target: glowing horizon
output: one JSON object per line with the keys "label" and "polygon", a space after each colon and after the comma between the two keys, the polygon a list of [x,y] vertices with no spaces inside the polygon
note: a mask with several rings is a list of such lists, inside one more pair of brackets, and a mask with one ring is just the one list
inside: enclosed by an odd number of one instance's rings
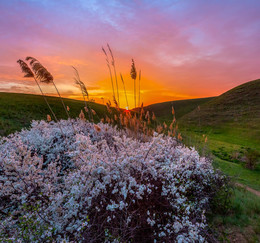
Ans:
{"label": "glowing horizon", "polygon": [[[130,108],[133,108],[133,82],[130,77],[131,59],[134,58],[137,67],[137,71],[142,70],[141,90],[141,101],[146,105],[154,103],[175,100],[216,96],[242,83],[259,78],[260,55],[260,47],[258,43],[260,36],[260,2],[256,0],[243,1],[239,0],[205,2],[204,0],[192,1],[165,0],[161,1],[93,1],[78,0],[74,1],[62,1],[12,0],[0,2],[0,50],[1,54],[0,67],[0,92],[40,93],[32,80],[24,78],[16,61],[27,56],[32,56],[38,59],[54,77],[56,83],[63,97],[81,99],[80,90],[74,85],[72,64],[77,68],[82,80],[88,89],[90,97],[103,104],[102,98],[112,100],[112,87],[104,55],[101,48],[109,43],[115,56],[119,86],[121,107],[126,107],[124,91],[119,73],[124,77]],[[54,87],[43,85],[46,94],[55,95]]]}

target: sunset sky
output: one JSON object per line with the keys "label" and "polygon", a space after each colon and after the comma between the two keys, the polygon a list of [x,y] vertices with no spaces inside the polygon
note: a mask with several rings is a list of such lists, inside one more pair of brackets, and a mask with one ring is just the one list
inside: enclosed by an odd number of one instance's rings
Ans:
{"label": "sunset sky", "polygon": [[[60,91],[64,97],[80,99],[80,91],[74,86],[72,65],[77,68],[89,91],[90,97],[101,103],[101,97],[112,100],[112,90],[105,58],[101,48],[109,43],[115,56],[117,71],[123,73],[131,109],[133,105],[133,82],[130,77],[131,58],[134,58],[138,70],[142,69],[141,92],[141,100],[146,105],[153,103],[172,100],[214,96],[218,95],[233,87],[248,81],[260,78],[260,0],[162,0],[158,1],[146,0],[115,0],[0,0],[0,92],[7,92],[40,93],[32,80],[24,78],[16,61],[20,58],[24,59],[28,55],[37,58],[52,74]],[[124,96],[123,85],[119,82],[121,105],[126,106]],[[49,94],[54,94],[54,87],[43,85],[45,92]]]}

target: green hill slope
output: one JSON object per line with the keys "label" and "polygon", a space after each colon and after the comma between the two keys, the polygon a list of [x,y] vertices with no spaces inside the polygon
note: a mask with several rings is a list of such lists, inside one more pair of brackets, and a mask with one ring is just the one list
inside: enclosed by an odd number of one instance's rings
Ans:
{"label": "green hill slope", "polygon": [[183,117],[188,123],[193,124],[200,118],[201,122],[201,125],[218,125],[226,123],[236,123],[242,125],[247,124],[253,128],[260,124],[260,79],[248,82],[234,88],[215,98],[210,100],[210,101],[201,105],[200,110],[197,109]]}
{"label": "green hill slope", "polygon": [[185,144],[189,146],[194,146],[203,154],[207,154],[214,157],[214,165],[240,182],[260,191],[260,162],[258,157],[258,164],[253,171],[245,168],[245,162],[248,151],[256,151],[260,152],[260,80],[255,80],[243,84],[232,89],[215,98],[197,99],[193,100],[168,102],[156,104],[147,107],[150,111],[154,111],[158,119],[169,123],[172,118],[170,111],[173,104],[176,114],[177,122]]}
{"label": "green hill slope", "polygon": [[256,149],[260,151],[260,80],[255,80],[243,84],[232,89],[200,106],[200,109],[196,109],[182,117],[179,121],[182,127],[195,131],[209,134],[213,138],[221,141],[225,141],[239,145]]}
{"label": "green hill slope", "polygon": [[182,100],[172,101],[160,103],[153,104],[145,107],[144,108],[145,111],[149,110],[150,112],[154,112],[156,116],[157,117],[164,120],[168,120],[172,119],[172,115],[171,111],[173,106],[175,110],[175,115],[177,120],[178,119],[195,109],[197,107],[213,99],[215,97],[210,97],[208,98],[202,98],[194,99]]}
{"label": "green hill slope", "polygon": [[[14,132],[20,130],[24,127],[29,127],[32,120],[37,120],[46,119],[47,114],[51,114],[42,96],[38,95],[25,94],[9,93],[4,93],[0,92],[0,136],[4,136]],[[58,119],[67,119],[66,114],[58,97],[47,97],[47,99],[55,113]],[[69,106],[70,112],[71,117],[78,117],[79,113],[85,106],[83,101],[74,100],[64,98],[64,102],[66,106]],[[100,117],[106,110],[105,106],[100,104],[89,102],[89,106],[95,110]]]}

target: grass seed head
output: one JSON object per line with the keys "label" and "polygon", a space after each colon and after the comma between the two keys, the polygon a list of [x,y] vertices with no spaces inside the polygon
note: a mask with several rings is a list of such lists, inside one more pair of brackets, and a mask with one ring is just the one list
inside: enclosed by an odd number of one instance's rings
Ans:
{"label": "grass seed head", "polygon": [[91,109],[93,115],[97,115],[96,114],[95,110]]}
{"label": "grass seed head", "polygon": [[137,74],[135,64],[133,59],[132,58],[132,62],[130,74],[132,79],[136,80]]}
{"label": "grass seed head", "polygon": [[26,57],[26,60],[31,62],[30,63],[30,64],[35,74],[37,79],[38,79],[42,82],[47,84],[53,82],[53,77],[43,65],[36,59],[28,56],[28,57]]}
{"label": "grass seed head", "polygon": [[153,111],[152,116],[152,120],[155,121],[156,119],[156,117]]}
{"label": "grass seed head", "polygon": [[27,62],[26,64],[23,60],[19,59],[17,62],[20,66],[21,69],[24,74],[24,77],[29,77],[27,78],[31,77],[34,77],[34,74],[33,73],[27,64]]}
{"label": "grass seed head", "polygon": [[102,131],[101,130],[101,129],[98,125],[94,124],[94,129],[98,132]]}
{"label": "grass seed head", "polygon": [[84,121],[85,119],[86,121],[85,116],[83,111],[82,109],[79,115],[79,118]]}
{"label": "grass seed head", "polygon": [[174,107],[172,105],[172,115],[176,114],[175,113]]}
{"label": "grass seed head", "polygon": [[47,117],[47,121],[50,122],[51,121],[51,117],[48,113]]}

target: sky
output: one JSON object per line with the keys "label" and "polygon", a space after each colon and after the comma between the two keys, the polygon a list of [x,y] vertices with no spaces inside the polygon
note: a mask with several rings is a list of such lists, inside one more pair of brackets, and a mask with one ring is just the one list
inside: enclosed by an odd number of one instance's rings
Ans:
{"label": "sky", "polygon": [[[109,43],[114,55],[117,74],[122,73],[125,81],[127,96],[132,109],[134,105],[134,83],[130,76],[131,60],[134,59],[137,70],[141,70],[141,101],[146,105],[159,102],[204,97],[216,96],[238,85],[248,81],[260,78],[260,0],[162,0],[158,1],[146,0],[16,0],[0,0],[0,92],[14,92],[40,94],[34,81],[24,77],[16,61],[27,56],[32,56],[38,59],[54,77],[54,81],[63,96],[77,99],[81,99],[80,92],[74,83],[74,74],[71,65],[76,67],[89,92],[90,98],[101,103],[108,100],[112,100],[112,90],[110,78],[104,54],[101,48]],[[118,75],[118,81],[121,107],[126,107],[126,102],[122,83]],[[43,89],[46,94],[55,95],[54,86],[42,84]]]}

